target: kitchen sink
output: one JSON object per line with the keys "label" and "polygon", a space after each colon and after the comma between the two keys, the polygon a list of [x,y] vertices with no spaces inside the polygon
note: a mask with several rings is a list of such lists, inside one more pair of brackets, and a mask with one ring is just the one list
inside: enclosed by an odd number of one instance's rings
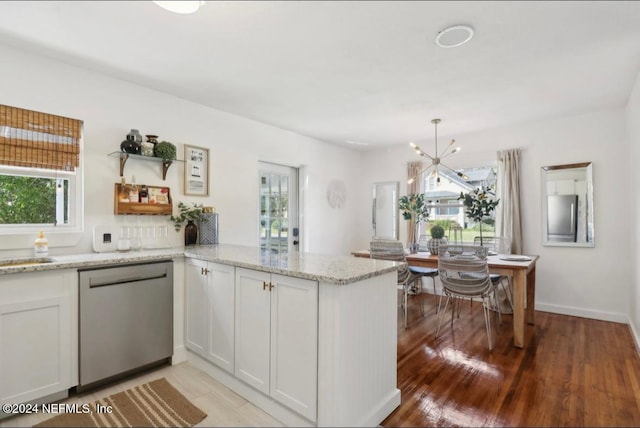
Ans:
{"label": "kitchen sink", "polygon": [[36,257],[32,258],[14,259],[4,260],[0,260],[0,268],[7,267],[14,267],[34,265],[50,263],[54,261],[52,258],[46,257]]}

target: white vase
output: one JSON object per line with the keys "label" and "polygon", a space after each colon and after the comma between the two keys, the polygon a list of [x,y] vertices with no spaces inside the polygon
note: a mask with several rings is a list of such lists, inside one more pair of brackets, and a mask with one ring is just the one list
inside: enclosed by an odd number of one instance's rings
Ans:
{"label": "white vase", "polygon": [[446,238],[433,238],[428,241],[428,247],[430,254],[434,255],[438,255],[439,247],[440,245],[444,245],[448,243],[447,242]]}

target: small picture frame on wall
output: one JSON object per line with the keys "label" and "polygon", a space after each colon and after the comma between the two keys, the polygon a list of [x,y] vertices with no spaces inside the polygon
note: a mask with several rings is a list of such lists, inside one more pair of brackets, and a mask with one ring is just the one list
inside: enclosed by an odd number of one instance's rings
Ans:
{"label": "small picture frame on wall", "polygon": [[185,168],[184,169],[184,194],[194,196],[209,196],[209,149],[185,144],[184,149]]}

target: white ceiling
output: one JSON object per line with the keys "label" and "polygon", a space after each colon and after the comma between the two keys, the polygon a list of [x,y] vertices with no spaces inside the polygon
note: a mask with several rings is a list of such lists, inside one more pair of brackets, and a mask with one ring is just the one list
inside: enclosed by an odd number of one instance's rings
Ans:
{"label": "white ceiling", "polygon": [[[371,147],[427,140],[433,137],[432,117],[442,117],[438,136],[449,137],[476,130],[624,106],[640,68],[640,2],[502,2],[410,2],[359,1],[209,2],[194,15],[171,14],[149,1],[67,1],[1,1],[0,6],[0,43],[35,51],[199,103],[340,145],[347,141],[366,143]],[[455,24],[471,24],[476,35],[467,45],[452,49],[437,48],[433,40],[438,31]]]}

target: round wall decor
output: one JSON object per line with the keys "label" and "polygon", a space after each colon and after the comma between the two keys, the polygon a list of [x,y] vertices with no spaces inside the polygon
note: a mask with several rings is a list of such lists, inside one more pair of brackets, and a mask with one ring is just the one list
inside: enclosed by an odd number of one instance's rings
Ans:
{"label": "round wall decor", "polygon": [[327,200],[331,208],[341,208],[346,201],[347,193],[346,188],[346,184],[341,180],[332,180],[328,183],[327,190]]}

